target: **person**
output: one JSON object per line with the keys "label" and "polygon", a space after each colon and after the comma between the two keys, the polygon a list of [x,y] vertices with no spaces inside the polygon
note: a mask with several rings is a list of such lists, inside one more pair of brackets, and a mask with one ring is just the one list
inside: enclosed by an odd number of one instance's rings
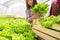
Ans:
{"label": "person", "polygon": [[56,16],[60,15],[60,0],[53,0],[51,7],[49,16],[53,15]]}
{"label": "person", "polygon": [[35,19],[36,19],[40,17],[40,16],[37,12],[35,15],[32,11],[32,9],[37,3],[37,1],[35,0],[26,0],[26,7],[27,5],[26,16],[27,16],[26,19],[30,22],[32,22],[34,18]]}

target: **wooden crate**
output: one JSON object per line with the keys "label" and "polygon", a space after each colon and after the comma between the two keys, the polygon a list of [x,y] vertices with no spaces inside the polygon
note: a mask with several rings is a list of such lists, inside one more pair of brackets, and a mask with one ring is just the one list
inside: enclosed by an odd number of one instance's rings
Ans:
{"label": "wooden crate", "polygon": [[[41,26],[37,20],[35,20],[33,21],[33,25],[32,29],[36,34],[37,35],[40,37],[41,37],[46,40],[60,40],[60,29],[60,25],[56,24],[54,24],[52,28],[57,30],[48,29]],[[57,31],[58,29],[59,31]]]}

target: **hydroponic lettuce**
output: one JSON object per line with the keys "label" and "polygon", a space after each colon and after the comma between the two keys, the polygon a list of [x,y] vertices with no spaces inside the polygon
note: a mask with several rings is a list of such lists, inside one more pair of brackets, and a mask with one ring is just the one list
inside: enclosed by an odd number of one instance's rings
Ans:
{"label": "hydroponic lettuce", "polygon": [[0,37],[0,40],[9,40],[9,39],[4,37]]}
{"label": "hydroponic lettuce", "polygon": [[60,24],[60,15],[58,16],[57,17],[57,23]]}
{"label": "hydroponic lettuce", "polygon": [[51,28],[53,24],[58,23],[59,25],[60,21],[60,16],[56,16],[58,17],[51,15],[53,16],[42,18],[39,19],[39,23],[43,26],[47,28]]}
{"label": "hydroponic lettuce", "polygon": [[33,32],[31,28],[30,23],[29,23],[24,19],[16,18],[18,19],[13,18],[1,17],[0,18],[0,40],[35,40],[35,36],[36,36]]}
{"label": "hydroponic lettuce", "polygon": [[46,14],[49,8],[48,7],[49,5],[43,2],[38,4],[37,4],[33,7],[32,11],[35,13],[37,13],[37,12],[41,14]]}

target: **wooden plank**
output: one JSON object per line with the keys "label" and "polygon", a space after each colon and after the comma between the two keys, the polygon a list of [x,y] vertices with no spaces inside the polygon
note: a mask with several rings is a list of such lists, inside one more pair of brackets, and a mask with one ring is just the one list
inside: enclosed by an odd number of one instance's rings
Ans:
{"label": "wooden plank", "polygon": [[60,25],[58,24],[54,24],[52,27],[52,28],[60,31]]}
{"label": "wooden plank", "polygon": [[48,34],[60,39],[60,32],[52,31],[54,30],[47,29],[43,27],[35,25],[33,28],[41,31]]}
{"label": "wooden plank", "polygon": [[37,35],[40,37],[41,37],[46,40],[58,40],[60,39],[56,39],[47,35],[44,34],[33,29],[33,30],[36,34]]}

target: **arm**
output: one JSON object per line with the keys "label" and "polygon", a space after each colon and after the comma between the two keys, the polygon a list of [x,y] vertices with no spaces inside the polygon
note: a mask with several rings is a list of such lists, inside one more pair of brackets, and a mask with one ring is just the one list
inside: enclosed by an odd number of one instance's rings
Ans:
{"label": "arm", "polygon": [[40,15],[41,14],[37,13],[35,14],[31,17],[29,19],[30,23],[31,22],[35,19],[41,18],[40,17]]}
{"label": "arm", "polygon": [[41,15],[38,13],[35,14],[30,17],[29,18],[29,14],[28,13],[30,12],[26,11],[26,15],[27,17],[26,18],[31,24],[34,19],[38,19]]}

